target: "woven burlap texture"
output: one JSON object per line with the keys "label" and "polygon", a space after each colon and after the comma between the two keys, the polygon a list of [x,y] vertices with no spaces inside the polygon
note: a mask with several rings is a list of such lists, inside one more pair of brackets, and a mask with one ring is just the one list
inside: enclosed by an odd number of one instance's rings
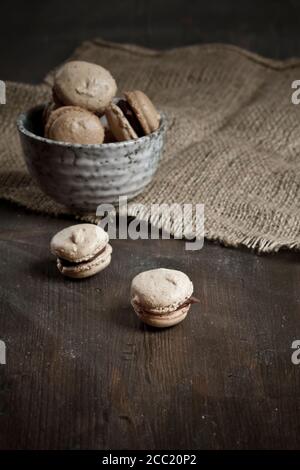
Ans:
{"label": "woven burlap texture", "polygon": [[[128,204],[128,215],[138,214],[138,202],[147,206],[138,216],[149,221],[151,203],[205,203],[205,236],[231,246],[243,245],[264,252],[272,252],[284,247],[292,249],[300,249],[300,108],[291,103],[291,82],[300,77],[300,60],[290,60],[282,62],[266,59],[232,46],[220,45],[199,45],[165,51],[155,51],[135,46],[115,44],[96,39],[82,44],[71,57],[98,63],[109,69],[116,79],[120,91],[128,89],[143,89],[157,106],[167,114],[169,127],[164,154],[157,174],[144,193]],[[53,75],[51,71],[43,84],[37,86],[7,82],[7,104],[0,107],[0,197],[17,203],[37,212],[55,215],[69,214],[68,209],[58,205],[42,193],[28,174],[23,159],[15,124],[17,114],[36,104],[47,101],[50,96]],[[176,233],[177,220],[173,220],[171,231]]]}

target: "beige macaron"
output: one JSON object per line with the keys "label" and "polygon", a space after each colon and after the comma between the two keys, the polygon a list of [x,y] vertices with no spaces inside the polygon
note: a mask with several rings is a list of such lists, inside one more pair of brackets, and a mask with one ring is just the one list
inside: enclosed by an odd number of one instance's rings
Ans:
{"label": "beige macaron", "polygon": [[160,268],[143,272],[139,274],[132,280],[131,289],[131,303],[138,317],[145,323],[152,326],[160,328],[172,326],[182,321],[186,316],[192,303],[199,302],[193,295],[193,284],[187,275],[180,271],[171,269]]}
{"label": "beige macaron", "polygon": [[55,77],[53,89],[54,95],[65,105],[70,105],[79,106],[100,114],[104,113],[105,109],[110,103],[116,94],[117,88],[116,82],[108,70],[96,64],[83,61],[70,61],[60,68]]}
{"label": "beige macaron", "polygon": [[71,143],[84,144],[99,144],[103,143],[104,137],[104,129],[98,116],[82,108],[73,106],[64,106],[56,109],[49,113],[45,128],[45,137],[53,140]]}
{"label": "beige macaron", "polygon": [[60,272],[67,277],[76,278],[84,278],[92,276],[101,271],[109,265],[111,260],[112,247],[109,243],[109,238],[107,233],[101,228],[92,224],[79,224],[64,229],[56,234],[52,239],[50,245],[51,251],[57,258],[57,266]]}
{"label": "beige macaron", "polygon": [[115,103],[113,103],[106,109],[105,114],[111,130],[117,140],[120,141],[135,139],[151,133],[158,129],[160,122],[160,115],[149,98],[141,91],[137,90],[124,92],[124,99],[120,99]]}

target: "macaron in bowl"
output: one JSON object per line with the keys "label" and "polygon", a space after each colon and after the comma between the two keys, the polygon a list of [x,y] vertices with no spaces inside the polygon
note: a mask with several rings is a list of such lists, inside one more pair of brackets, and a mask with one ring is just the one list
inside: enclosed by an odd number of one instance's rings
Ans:
{"label": "macaron in bowl", "polygon": [[54,79],[53,92],[54,100],[62,104],[67,105],[78,106],[101,115],[105,110],[115,96],[117,91],[117,86],[115,80],[107,69],[97,64],[84,61],[69,61],[62,66],[57,72]]}
{"label": "macaron in bowl", "polygon": [[139,90],[124,92],[124,98],[116,98],[112,104],[106,109],[105,114],[112,132],[118,141],[124,141],[138,138],[156,131],[159,127],[160,121],[160,116],[152,102],[145,93]]}
{"label": "macaron in bowl", "polygon": [[99,118],[94,113],[82,108],[74,106],[63,106],[51,111],[45,125],[44,135],[48,138],[57,141],[84,144],[102,144],[104,139],[104,129]]}

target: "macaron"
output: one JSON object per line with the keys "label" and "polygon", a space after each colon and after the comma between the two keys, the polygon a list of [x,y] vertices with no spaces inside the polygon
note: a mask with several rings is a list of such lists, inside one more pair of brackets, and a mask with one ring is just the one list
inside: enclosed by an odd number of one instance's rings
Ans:
{"label": "macaron", "polygon": [[139,273],[132,281],[131,288],[131,303],[136,313],[141,320],[148,325],[160,328],[173,326],[181,322],[186,316],[192,303],[200,302],[193,295],[193,283],[186,274],[180,271],[170,269],[160,268]]}
{"label": "macaron", "polygon": [[57,98],[61,102],[65,105],[70,105],[82,107],[96,113],[103,114],[105,109],[115,96],[117,89],[116,82],[108,70],[98,65],[83,61],[70,61],[65,64],[57,73],[54,80],[53,93]]}
{"label": "macaron", "polygon": [[111,130],[117,140],[120,141],[135,139],[151,133],[158,129],[160,122],[160,115],[151,101],[142,91],[137,90],[124,92],[124,98],[120,99],[115,103],[111,103],[106,110],[105,114]]}
{"label": "macaron", "polygon": [[100,121],[99,117],[83,108],[72,106],[62,106],[49,113],[45,128],[45,137],[53,140],[71,143],[84,144],[99,144],[103,143],[104,137],[104,129]]}
{"label": "macaron", "polygon": [[52,239],[50,245],[51,252],[57,257],[57,266],[60,272],[64,275],[71,278],[84,278],[92,276],[101,271],[109,265],[111,260],[112,247],[109,243],[109,238],[107,233],[101,228],[92,224],[80,224],[68,227],[57,233]]}

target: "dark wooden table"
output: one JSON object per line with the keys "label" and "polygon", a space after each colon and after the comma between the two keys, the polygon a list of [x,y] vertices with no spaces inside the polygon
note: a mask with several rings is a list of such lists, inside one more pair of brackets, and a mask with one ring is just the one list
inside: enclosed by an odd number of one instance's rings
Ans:
{"label": "dark wooden table", "polygon": [[[291,363],[291,341],[300,338],[300,254],[284,252],[271,256],[258,256],[246,250],[230,249],[206,242],[204,249],[198,252],[185,252],[183,241],[176,240],[138,241],[113,240],[113,260],[109,268],[96,277],[78,282],[61,278],[49,250],[49,241],[54,233],[73,222],[31,214],[6,202],[0,202],[0,338],[7,344],[7,365],[0,365],[0,448],[71,449],[88,448],[157,449],[300,448],[300,368]],[[277,57],[300,54],[297,15],[300,11],[295,2],[214,2],[127,2],[113,9],[115,2],[86,1],[62,2],[22,2],[13,9],[10,4],[1,5],[4,19],[0,32],[1,79],[38,81],[48,69],[65,58],[82,39],[94,36],[164,47],[192,42],[217,40],[231,42]],[[141,325],[129,305],[129,288],[132,277],[140,271],[161,266],[183,270],[192,278],[201,304],[193,307],[186,321],[172,329],[158,331]]]}

